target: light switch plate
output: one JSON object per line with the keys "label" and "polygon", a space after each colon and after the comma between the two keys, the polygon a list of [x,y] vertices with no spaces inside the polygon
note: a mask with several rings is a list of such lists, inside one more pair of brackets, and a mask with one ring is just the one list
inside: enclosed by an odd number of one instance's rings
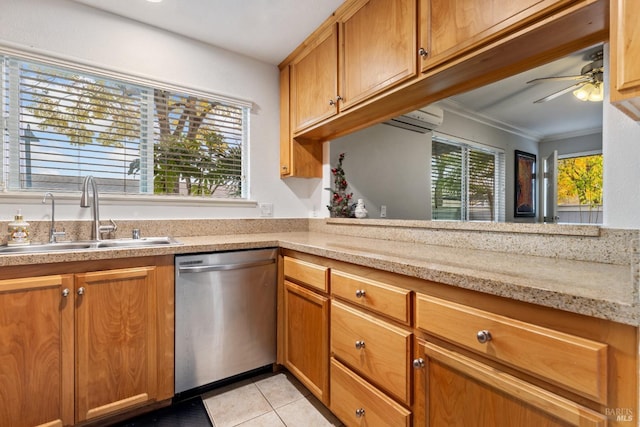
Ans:
{"label": "light switch plate", "polygon": [[260,215],[262,217],[273,217],[273,203],[259,203]]}

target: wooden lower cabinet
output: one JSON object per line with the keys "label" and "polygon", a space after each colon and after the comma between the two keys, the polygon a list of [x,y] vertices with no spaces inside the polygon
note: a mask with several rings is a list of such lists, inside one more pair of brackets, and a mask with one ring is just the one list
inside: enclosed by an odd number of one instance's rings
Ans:
{"label": "wooden lower cabinet", "polygon": [[73,350],[74,306],[72,293],[73,285],[73,275],[52,275],[40,277],[0,280],[0,425],[4,427],[29,427],[42,425],[53,426],[71,425],[74,421],[73,386],[73,375],[74,357]]}
{"label": "wooden lower cabinet", "polygon": [[640,338],[637,327],[533,304],[292,251],[284,250],[283,292],[285,351],[284,364],[347,426],[494,427],[625,427],[637,424],[639,379],[638,375]]}
{"label": "wooden lower cabinet", "polygon": [[320,400],[328,406],[329,400],[329,372],[328,368],[329,358],[329,298],[311,290],[288,281],[284,282],[284,365]]}
{"label": "wooden lower cabinet", "polygon": [[[158,401],[173,397],[173,257],[153,257],[153,262],[143,265],[135,261],[123,261],[124,268],[111,268],[90,272],[80,272],[87,265],[83,263],[69,263],[68,274],[57,274],[11,279],[4,278],[19,273],[19,269],[8,268],[0,272],[0,383],[0,425],[4,427],[67,426],[88,421],[95,421]],[[37,266],[33,270],[59,272],[66,268],[62,265],[51,265],[47,267]],[[115,267],[118,262],[108,261],[103,266]],[[100,261],[90,265],[99,268]]]}
{"label": "wooden lower cabinet", "polygon": [[554,394],[467,356],[425,341],[417,340],[417,356],[414,362],[416,373],[416,426],[443,427],[528,427],[607,426],[606,416],[563,397]]}
{"label": "wooden lower cabinet", "polygon": [[84,421],[111,413],[117,410],[142,404],[156,399],[156,361],[157,357],[156,334],[155,266],[76,274],[76,421]]}

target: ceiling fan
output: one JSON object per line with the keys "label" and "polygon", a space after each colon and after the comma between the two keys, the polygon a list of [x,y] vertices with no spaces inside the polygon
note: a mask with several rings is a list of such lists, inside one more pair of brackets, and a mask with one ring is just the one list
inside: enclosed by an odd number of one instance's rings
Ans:
{"label": "ceiling fan", "polygon": [[588,58],[592,61],[581,69],[580,75],[566,76],[547,77],[535,79],[527,82],[527,84],[534,84],[549,81],[574,81],[576,82],[572,85],[533,102],[540,103],[546,102],[572,91],[577,98],[583,101],[602,101],[603,97],[603,51],[599,50],[591,54]]}

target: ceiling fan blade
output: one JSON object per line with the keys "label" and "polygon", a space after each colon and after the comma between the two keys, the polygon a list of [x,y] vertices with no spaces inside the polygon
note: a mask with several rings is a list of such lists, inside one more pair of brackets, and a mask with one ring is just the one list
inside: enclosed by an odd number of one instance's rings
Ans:
{"label": "ceiling fan blade", "polygon": [[587,81],[591,77],[584,75],[577,75],[573,76],[563,76],[547,77],[534,79],[527,82],[525,83],[529,84],[534,83],[539,83],[547,81],[562,81],[579,80],[583,80]]}
{"label": "ceiling fan blade", "polygon": [[549,101],[558,97],[564,94],[574,90],[577,89],[582,86],[586,82],[579,82],[571,86],[561,90],[553,93],[543,98],[534,101],[534,103],[541,103]]}

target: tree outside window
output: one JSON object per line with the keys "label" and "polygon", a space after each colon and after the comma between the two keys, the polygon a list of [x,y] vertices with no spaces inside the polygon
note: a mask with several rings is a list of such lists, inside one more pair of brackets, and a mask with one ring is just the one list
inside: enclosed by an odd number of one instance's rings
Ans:
{"label": "tree outside window", "polygon": [[584,223],[596,223],[600,220],[599,215],[602,204],[603,172],[603,158],[602,154],[567,158],[558,160],[558,206],[567,208],[575,207],[579,214],[579,222]]}

